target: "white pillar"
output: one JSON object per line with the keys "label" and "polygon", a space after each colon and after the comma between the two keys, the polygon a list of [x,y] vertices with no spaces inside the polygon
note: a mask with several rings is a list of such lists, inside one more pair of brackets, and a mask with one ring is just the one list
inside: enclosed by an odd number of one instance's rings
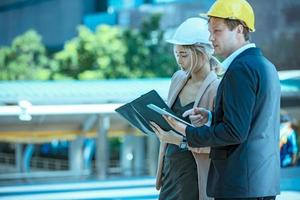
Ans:
{"label": "white pillar", "polygon": [[126,176],[130,176],[137,175],[137,176],[142,175],[145,171],[147,165],[145,161],[145,145],[144,138],[143,136],[125,135],[123,139],[123,143],[121,145],[121,166],[122,174]]}
{"label": "white pillar", "polygon": [[149,135],[147,138],[147,158],[148,162],[147,164],[150,177],[151,176],[155,176],[156,174],[157,165],[158,161],[159,145],[160,143],[157,137],[155,136]]}
{"label": "white pillar", "polygon": [[23,144],[19,143],[16,143],[15,146],[15,163],[16,171],[20,173],[23,172],[22,166],[23,150]]}
{"label": "white pillar", "polygon": [[132,176],[133,174],[133,147],[132,142],[133,144],[134,136],[132,135],[124,135],[123,137],[123,141],[121,145],[121,159],[120,163],[121,171],[124,176]]}
{"label": "white pillar", "polygon": [[84,137],[80,136],[78,136],[75,140],[70,142],[69,151],[69,168],[70,170],[75,172],[79,174],[77,175],[81,175],[81,173],[83,169],[83,154],[82,149],[83,145]]}
{"label": "white pillar", "polygon": [[108,130],[110,126],[110,117],[107,115],[100,115],[99,118],[98,124],[98,128],[96,142],[96,164],[97,176],[102,179],[106,178],[107,177],[107,173],[109,161],[109,150],[108,139],[107,134],[108,136]]}
{"label": "white pillar", "polygon": [[146,151],[145,142],[145,137],[141,136],[136,136],[134,142],[133,148],[134,154],[133,158],[134,164],[134,174],[138,176],[143,175],[143,174],[146,170],[145,169],[147,165],[146,166],[145,157],[145,149]]}

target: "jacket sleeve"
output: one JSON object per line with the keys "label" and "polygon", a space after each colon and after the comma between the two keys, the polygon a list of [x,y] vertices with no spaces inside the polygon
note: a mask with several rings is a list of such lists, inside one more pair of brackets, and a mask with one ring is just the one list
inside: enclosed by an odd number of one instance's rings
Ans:
{"label": "jacket sleeve", "polygon": [[[211,127],[204,126],[196,128],[188,126],[186,129],[187,140],[190,147],[199,147],[212,146],[212,147],[238,144],[244,142],[247,138],[251,123],[253,110],[256,98],[257,78],[254,71],[246,65],[238,64],[228,71],[223,81],[223,87],[217,95],[223,95],[218,98],[222,98],[221,105],[216,105],[215,109],[219,113],[213,112],[214,123]],[[215,115],[219,115],[220,109],[222,110],[223,114],[221,117]]]}

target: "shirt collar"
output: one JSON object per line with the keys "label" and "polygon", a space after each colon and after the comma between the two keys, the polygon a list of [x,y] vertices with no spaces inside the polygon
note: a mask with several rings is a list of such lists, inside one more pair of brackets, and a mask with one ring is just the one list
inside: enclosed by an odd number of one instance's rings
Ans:
{"label": "shirt collar", "polygon": [[253,48],[257,46],[253,43],[250,43],[241,47],[235,51],[222,62],[222,64],[221,64],[224,70],[227,71],[228,68],[234,59],[240,54],[244,51],[250,48]]}

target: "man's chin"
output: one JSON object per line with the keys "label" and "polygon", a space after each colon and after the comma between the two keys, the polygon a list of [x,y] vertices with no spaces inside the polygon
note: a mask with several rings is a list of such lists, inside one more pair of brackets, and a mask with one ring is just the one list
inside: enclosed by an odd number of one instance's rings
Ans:
{"label": "man's chin", "polygon": [[217,49],[215,49],[214,54],[221,58],[225,58],[226,57],[225,53]]}

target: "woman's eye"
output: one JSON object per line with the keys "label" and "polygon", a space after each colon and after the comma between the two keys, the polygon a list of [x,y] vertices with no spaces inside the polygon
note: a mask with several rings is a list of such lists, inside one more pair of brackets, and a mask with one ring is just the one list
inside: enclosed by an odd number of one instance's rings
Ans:
{"label": "woman's eye", "polygon": [[180,54],[181,57],[187,57],[189,55],[185,53],[184,54]]}

